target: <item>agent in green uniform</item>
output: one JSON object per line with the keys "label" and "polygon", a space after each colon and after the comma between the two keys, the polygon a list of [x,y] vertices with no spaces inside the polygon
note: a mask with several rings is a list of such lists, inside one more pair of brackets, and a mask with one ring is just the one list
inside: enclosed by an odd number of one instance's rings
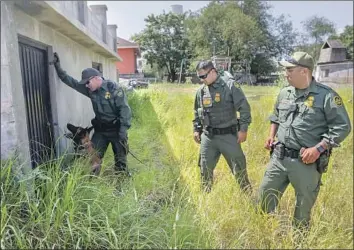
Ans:
{"label": "agent in green uniform", "polygon": [[59,57],[56,52],[54,55],[54,63],[58,76],[65,84],[91,99],[92,104],[95,114],[95,118],[91,121],[94,128],[94,133],[92,139],[95,148],[102,159],[110,142],[111,143],[115,158],[115,170],[125,174],[130,175],[127,166],[128,140],[127,132],[131,125],[131,110],[128,104],[126,95],[121,86],[112,81],[103,79],[100,72],[93,68],[88,68],[82,71],[82,77],[80,82],[67,74],[61,67]]}
{"label": "agent in green uniform", "polygon": [[[246,140],[248,127],[251,122],[251,117],[250,106],[243,92],[231,77],[226,82],[215,69],[212,61],[201,61],[196,68],[198,76],[204,84],[197,90],[194,106],[194,118],[193,122],[194,140],[201,145],[200,150],[200,166],[201,170],[202,184],[206,191],[210,192],[213,181],[213,172],[219,159],[221,154],[224,156],[232,172],[235,176],[243,190],[250,190],[251,186],[248,177],[246,166],[246,160],[240,144]],[[238,120],[236,114],[237,110],[240,114],[240,119]]]}
{"label": "agent in green uniform", "polygon": [[[275,104],[274,111],[270,118],[271,125],[269,138],[265,141],[265,148],[273,151],[270,162],[266,170],[259,192],[259,200],[263,211],[268,213],[274,211],[281,197],[290,182],[295,189],[296,203],[293,225],[301,229],[309,229],[311,210],[317,198],[321,183],[321,175],[326,171],[331,150],[336,147],[347,137],[351,130],[350,120],[341,98],[333,89],[315,81],[312,75],[314,64],[313,58],[305,52],[297,52],[285,61],[278,62],[286,69],[286,76],[289,86],[282,89],[279,94]],[[277,136],[277,142],[274,141]]]}

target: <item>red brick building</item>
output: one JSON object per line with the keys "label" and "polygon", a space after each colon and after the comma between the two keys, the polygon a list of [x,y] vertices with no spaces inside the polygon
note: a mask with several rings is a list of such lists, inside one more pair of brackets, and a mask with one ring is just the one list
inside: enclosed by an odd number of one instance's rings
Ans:
{"label": "red brick building", "polygon": [[116,63],[117,71],[117,73],[118,71],[120,76],[137,74],[138,73],[137,68],[137,59],[141,56],[140,52],[140,48],[138,44],[129,41],[119,37],[117,37],[117,51],[119,55],[123,60],[124,61],[118,62]]}

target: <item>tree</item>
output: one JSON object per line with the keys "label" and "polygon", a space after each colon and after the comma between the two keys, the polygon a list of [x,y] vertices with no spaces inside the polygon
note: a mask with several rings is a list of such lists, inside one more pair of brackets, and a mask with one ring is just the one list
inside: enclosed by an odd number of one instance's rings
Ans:
{"label": "tree", "polygon": [[260,45],[261,41],[261,33],[255,21],[251,18],[242,13],[241,8],[234,2],[211,2],[209,5],[201,10],[199,15],[195,15],[188,20],[188,35],[192,45],[195,50],[195,57],[199,59],[209,58],[213,55],[229,55],[235,60],[239,60],[243,58],[250,57]]}
{"label": "tree", "polygon": [[266,54],[257,54],[251,64],[251,68],[250,73],[256,76],[257,82],[260,76],[269,75],[269,73],[274,72],[276,71],[277,67],[277,66],[272,59],[267,56]]}
{"label": "tree", "polygon": [[292,23],[286,19],[283,15],[275,18],[269,12],[270,7],[267,2],[256,0],[248,0],[246,1],[217,1],[212,2],[207,6],[187,19],[188,34],[192,45],[195,50],[195,57],[199,59],[204,58],[210,58],[213,54],[227,56],[231,56],[233,61],[242,61],[247,60],[250,64],[251,68],[251,72],[257,76],[268,74],[274,70],[271,58],[278,58],[285,54],[291,53],[296,39],[296,34],[293,30]]}
{"label": "tree", "polygon": [[273,47],[273,55],[276,59],[280,59],[285,55],[289,55],[293,52],[295,43],[296,44],[298,33],[294,31],[293,26],[291,21],[288,21],[286,17],[283,14],[278,17],[275,17],[271,19],[271,27],[272,41],[271,43]]}
{"label": "tree", "polygon": [[[319,54],[319,53],[321,46],[328,37],[335,34],[335,30],[334,23],[329,20],[325,17],[320,17],[315,15],[305,20],[302,24],[306,32],[303,37],[303,47],[306,47],[306,44],[310,49],[311,53],[316,61],[318,60]],[[310,43],[307,42],[310,40]]]}
{"label": "tree", "polygon": [[[178,15],[171,13],[165,13],[155,16],[154,14],[150,15],[145,19],[146,25],[145,29],[141,32],[133,36],[132,39],[140,45],[142,51],[146,52],[146,57],[147,62],[152,68],[155,63],[160,69],[165,68],[168,73],[168,81],[173,82],[178,79],[178,74],[180,70],[180,66],[183,59],[189,59],[191,55],[189,47],[189,41],[186,35],[185,24],[184,25],[186,14]],[[185,67],[183,69],[184,72]]]}

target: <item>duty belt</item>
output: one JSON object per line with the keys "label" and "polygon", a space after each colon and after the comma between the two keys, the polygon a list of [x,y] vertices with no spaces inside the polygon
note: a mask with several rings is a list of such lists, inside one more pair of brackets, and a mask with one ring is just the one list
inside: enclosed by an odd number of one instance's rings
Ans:
{"label": "duty belt", "polygon": [[235,125],[232,126],[224,128],[214,128],[208,127],[205,129],[209,134],[214,135],[232,134],[235,134],[237,131],[237,126]]}
{"label": "duty belt", "polygon": [[91,122],[95,130],[95,131],[100,132],[105,132],[114,131],[119,129],[119,122],[115,121],[109,122],[105,122],[101,121],[96,118],[95,118],[91,120]]}
{"label": "duty belt", "polygon": [[281,143],[282,142],[278,142],[274,144],[273,143],[271,150],[271,154],[274,152],[277,157],[277,158],[282,159],[285,157],[296,158],[300,157],[299,156],[300,151],[298,150],[293,149],[285,147],[285,144]]}
{"label": "duty belt", "polygon": [[300,151],[298,150],[287,148],[285,146],[284,151],[284,156],[287,157],[294,158],[298,158],[300,153]]}

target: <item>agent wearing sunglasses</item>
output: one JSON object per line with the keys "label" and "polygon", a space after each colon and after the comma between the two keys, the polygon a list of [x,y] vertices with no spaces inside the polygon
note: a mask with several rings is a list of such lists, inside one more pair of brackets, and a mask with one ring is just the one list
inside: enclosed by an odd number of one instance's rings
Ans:
{"label": "agent wearing sunglasses", "polygon": [[259,200],[263,211],[270,213],[275,210],[282,195],[287,187],[291,183],[295,190],[296,202],[293,225],[301,229],[308,229],[311,211],[319,193],[322,174],[326,171],[329,160],[331,149],[338,146],[349,134],[351,130],[351,124],[343,102],[339,95],[331,88],[315,81],[312,75],[314,64],[313,58],[307,52],[295,52],[291,57],[278,63],[285,68],[285,76],[290,85],[281,90],[276,101],[273,113],[270,117],[270,134],[265,143],[265,148],[272,150],[270,163],[267,167],[259,192]]}
{"label": "agent wearing sunglasses", "polygon": [[94,127],[94,133],[91,140],[95,148],[99,153],[100,158],[103,158],[109,144],[111,144],[114,153],[115,161],[115,169],[118,173],[122,173],[130,176],[127,166],[128,140],[127,132],[131,125],[131,110],[128,104],[126,95],[121,86],[109,80],[104,79],[99,71],[93,68],[88,68],[82,71],[81,81],[76,80],[70,76],[61,68],[59,56],[54,52],[54,63],[58,76],[65,84],[91,99],[95,117],[91,122]]}
{"label": "agent wearing sunglasses", "polygon": [[[219,159],[221,154],[224,156],[233,174],[243,190],[251,191],[251,187],[246,168],[246,160],[240,144],[246,140],[248,127],[251,122],[251,115],[250,106],[242,90],[235,84],[233,79],[226,81],[218,73],[211,61],[202,61],[196,66],[197,73],[203,84],[197,91],[194,106],[194,118],[193,122],[194,136],[194,140],[201,145],[200,150],[200,162],[202,185],[205,191],[210,192],[213,181],[213,172]],[[240,115],[239,121],[237,118],[237,111]]]}

